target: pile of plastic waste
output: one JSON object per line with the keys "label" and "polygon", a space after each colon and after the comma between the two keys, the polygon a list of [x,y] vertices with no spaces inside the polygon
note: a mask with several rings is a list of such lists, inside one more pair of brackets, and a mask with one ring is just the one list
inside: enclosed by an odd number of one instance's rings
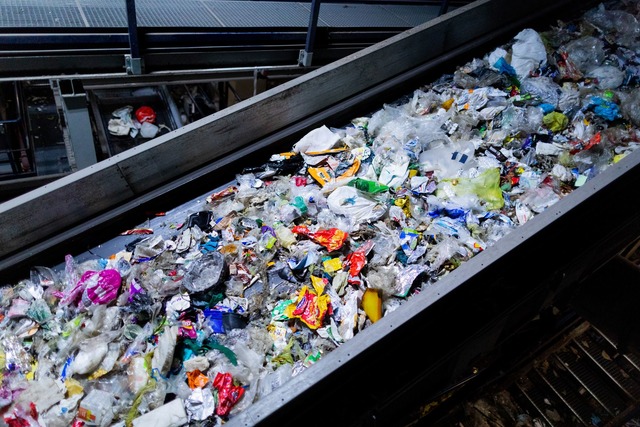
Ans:
{"label": "pile of plastic waste", "polygon": [[239,172],[236,181],[208,196],[201,211],[189,214],[171,235],[144,228],[126,231],[140,238],[108,257],[79,263],[69,254],[63,268],[33,267],[30,278],[2,288],[0,333],[2,376],[0,404],[5,422],[11,426],[148,425],[219,424],[267,394],[401,305],[426,286],[438,286],[439,279],[581,186],[640,145],[639,26],[635,11],[599,6],[575,22],[563,23],[543,33],[525,28],[513,40],[367,117],[357,118],[342,129],[323,127],[312,130],[294,145],[291,152],[275,154],[266,164]]}
{"label": "pile of plastic waste", "polygon": [[158,133],[161,127],[168,128],[164,125],[159,126],[155,124],[156,118],[156,113],[150,106],[141,106],[134,111],[133,106],[125,106],[112,112],[112,117],[108,122],[108,130],[111,135],[122,136],[129,136],[134,139],[138,134],[143,138],[154,138]]}

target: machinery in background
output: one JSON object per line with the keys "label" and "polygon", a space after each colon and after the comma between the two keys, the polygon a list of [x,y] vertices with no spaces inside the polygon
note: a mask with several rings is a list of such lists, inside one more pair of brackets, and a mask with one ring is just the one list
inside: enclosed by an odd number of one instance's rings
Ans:
{"label": "machinery in background", "polygon": [[0,198],[4,200],[18,195],[31,189],[56,179],[70,172],[69,153],[65,144],[65,134],[64,118],[50,86],[36,82],[1,82],[0,87]]}
{"label": "machinery in background", "polygon": [[[265,72],[256,72],[249,76],[230,80],[183,80],[174,82],[170,80],[160,83],[144,81],[128,82],[124,78],[105,83],[102,79],[86,82],[79,79],[0,82],[0,201],[5,201],[73,172],[84,168],[205,117],[292,78],[298,74],[268,77]],[[155,133],[148,134],[134,128],[135,111],[142,107],[151,108],[155,116]],[[122,111],[128,111],[131,121],[132,132],[124,134],[109,130],[109,124]]]}

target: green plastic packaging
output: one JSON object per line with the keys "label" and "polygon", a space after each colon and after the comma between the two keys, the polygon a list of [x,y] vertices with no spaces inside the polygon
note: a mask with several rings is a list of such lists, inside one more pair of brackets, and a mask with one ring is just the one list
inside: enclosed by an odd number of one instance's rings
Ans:
{"label": "green plastic packaging", "polygon": [[374,181],[367,180],[359,178],[357,178],[350,181],[347,185],[354,187],[359,190],[366,193],[373,194],[385,192],[389,189],[389,187]]}
{"label": "green plastic packaging", "polygon": [[504,200],[500,186],[500,170],[496,168],[487,169],[477,176],[472,178],[456,178],[441,180],[441,186],[436,195],[440,195],[444,193],[452,193],[458,196],[477,196],[487,210],[501,209],[504,205]]}

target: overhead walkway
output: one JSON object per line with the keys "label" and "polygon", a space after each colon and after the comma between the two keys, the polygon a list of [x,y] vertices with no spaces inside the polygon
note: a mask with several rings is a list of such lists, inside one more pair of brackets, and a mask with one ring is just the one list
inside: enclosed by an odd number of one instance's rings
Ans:
{"label": "overhead walkway", "polygon": [[[126,56],[141,57],[145,73],[236,67],[298,65],[301,50],[313,51],[313,66],[323,65],[430,20],[467,2],[429,1],[377,1],[364,3],[359,0],[337,3],[333,0],[321,2],[197,0],[121,0],[106,2],[102,0],[0,0],[0,78],[24,78],[46,74],[138,73],[127,67]],[[135,14],[128,13],[132,3]]]}

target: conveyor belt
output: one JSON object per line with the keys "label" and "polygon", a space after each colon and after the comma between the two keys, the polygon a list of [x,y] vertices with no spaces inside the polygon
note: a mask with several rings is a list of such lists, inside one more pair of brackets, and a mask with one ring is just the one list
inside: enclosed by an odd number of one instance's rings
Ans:
{"label": "conveyor belt", "polygon": [[[611,207],[640,182],[640,153],[635,152],[550,208],[535,221],[505,237],[498,245],[483,253],[442,279],[437,289],[428,289],[382,320],[378,327],[368,329],[320,361],[323,369],[304,371],[285,387],[231,421],[235,425],[325,425],[328,419],[315,413],[310,420],[309,408],[331,408],[325,416],[349,424],[400,425],[419,399],[434,395],[451,384],[451,379],[469,375],[473,361],[489,352],[494,341],[535,314],[550,294],[564,290],[608,260],[640,232],[640,212],[630,208],[599,225],[597,236],[589,232],[594,217],[606,217]],[[437,27],[428,25],[324,69],[167,136],[135,151],[116,156],[104,163],[2,207],[0,221],[7,245],[2,255],[5,269],[39,258],[44,252],[60,254],[104,225],[119,220],[118,230],[124,229],[123,215],[134,213],[127,221],[135,221],[148,204],[176,206],[178,199],[206,184],[219,183],[249,157],[258,162],[267,148],[270,153],[319,122],[338,122],[398,93],[450,59],[531,22],[510,14],[507,1],[481,1],[473,11],[485,17],[501,13],[502,21],[485,20],[486,28],[466,27],[462,35],[456,31],[470,16],[461,14]],[[55,210],[55,224],[34,214],[56,200],[73,200],[63,211]],[[540,2],[523,13],[555,12],[559,2]],[[523,275],[522,260],[541,260],[540,248],[544,248],[545,268],[532,268]],[[551,238],[574,243],[571,254],[558,245],[548,245]],[[416,343],[429,341],[429,352],[415,352]],[[584,406],[564,414],[567,420],[577,413],[586,418]],[[435,56],[423,47],[427,41],[441,49]],[[607,403],[609,411],[620,410],[619,402]],[[171,158],[180,148],[185,153],[182,159]],[[537,377],[537,385],[546,384],[543,378]],[[567,383],[555,383],[558,390]],[[17,218],[17,227],[8,227]],[[72,193],[76,199],[63,198]]]}

